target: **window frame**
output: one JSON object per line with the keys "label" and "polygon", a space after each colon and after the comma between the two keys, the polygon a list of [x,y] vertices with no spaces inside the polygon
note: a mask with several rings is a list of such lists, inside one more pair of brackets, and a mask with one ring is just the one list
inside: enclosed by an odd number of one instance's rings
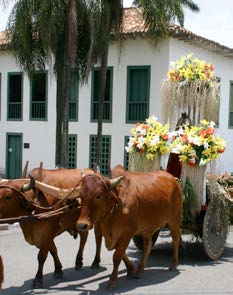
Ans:
{"label": "window frame", "polygon": [[[91,159],[92,159],[91,155],[92,143],[92,138],[95,138],[96,140],[96,145],[97,143],[97,135],[91,134],[89,136],[89,166],[92,170],[93,166],[92,168],[92,163]],[[108,158],[110,158],[106,161],[110,161],[111,159],[112,142],[112,136],[110,135],[102,135],[102,139],[104,138],[108,138],[109,140],[109,151]],[[103,170],[102,163],[100,169],[102,174],[104,175],[108,175],[109,174],[105,173],[105,170],[104,172]],[[102,141],[101,148],[101,152],[102,156],[104,154],[103,151],[103,145],[102,147],[103,142]],[[104,170],[106,169],[107,170],[108,168],[104,168]],[[95,149],[96,151],[96,146],[94,147]],[[107,165],[107,163],[103,164],[106,165]],[[94,160],[96,160],[95,157]],[[92,162],[95,163],[95,162],[96,161]]]}
{"label": "window frame", "polygon": [[[150,89],[151,71],[151,66],[149,65],[143,65],[141,66],[127,66],[127,80],[126,99],[126,124],[134,124],[138,122],[139,121],[143,121],[149,116],[150,102]],[[148,70],[148,74],[147,89],[147,102],[146,100],[147,105],[146,110],[147,114],[146,114],[144,119],[143,120],[141,119],[129,120],[129,106],[130,88],[130,75],[132,70],[138,70],[136,69]]]}
{"label": "window frame", "polygon": [[[77,167],[77,151],[78,141],[77,143],[78,138],[77,134],[68,134],[68,165],[69,169],[76,169]],[[70,159],[70,150],[69,152],[70,146],[70,138],[73,137],[74,137],[75,141],[75,149],[74,164],[75,162],[74,166],[71,167],[70,163],[71,165],[71,163],[69,159]]]}
{"label": "window frame", "polygon": [[[78,122],[78,110],[79,94],[79,78],[78,71],[77,73],[76,71],[72,73],[71,90],[73,86],[72,82],[74,78],[75,80],[76,85],[77,83],[77,89],[75,97],[75,101],[71,101],[71,94],[70,92],[69,107],[69,122]],[[71,103],[75,103],[76,104],[75,109],[75,118],[70,118],[70,109]]]}
{"label": "window frame", "polygon": [[48,71],[46,70],[44,71],[37,71],[33,72],[33,76],[35,74],[45,74],[46,79],[45,80],[45,117],[43,118],[33,118],[32,115],[32,84],[33,82],[31,77],[30,80],[30,101],[29,120],[32,121],[47,121],[48,119]]}
{"label": "window frame", "polygon": [[[103,119],[103,123],[112,123],[112,117],[113,99],[113,66],[109,66],[108,68],[107,66],[107,72],[109,69],[110,73],[110,99],[109,103],[110,107],[110,112],[109,110],[110,115],[109,119]],[[93,69],[92,67],[91,78],[91,113],[90,111],[91,120],[89,121],[94,122],[98,122],[98,119],[94,119],[93,117],[94,109],[94,76],[95,72],[96,72],[100,71],[100,67],[94,67]]]}
{"label": "window frame", "polygon": [[[23,83],[24,73],[22,71],[18,71],[16,72],[8,72],[7,75],[7,121],[23,121],[23,92],[24,94],[23,87]],[[21,76],[21,111],[20,118],[10,118],[9,115],[9,104],[10,86],[10,81],[9,77],[11,76],[15,76],[17,75]]]}

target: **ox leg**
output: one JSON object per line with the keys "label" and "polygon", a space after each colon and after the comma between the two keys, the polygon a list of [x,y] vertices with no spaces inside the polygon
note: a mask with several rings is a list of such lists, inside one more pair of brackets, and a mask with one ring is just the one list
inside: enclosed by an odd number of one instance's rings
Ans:
{"label": "ox leg", "polygon": [[134,278],[135,272],[135,268],[133,262],[130,260],[129,259],[127,255],[126,256],[126,252],[123,257],[123,260],[126,266],[127,270],[127,278],[130,279]]}
{"label": "ox leg", "polygon": [[43,269],[44,263],[47,257],[49,249],[47,247],[39,250],[38,257],[38,270],[34,280],[33,281],[33,288],[37,289],[38,288],[43,288]]}
{"label": "ox leg", "polygon": [[55,271],[54,272],[53,277],[56,278],[62,278],[63,276],[62,265],[58,256],[56,245],[55,245],[53,241],[50,249],[50,252],[54,260]]}
{"label": "ox leg", "polygon": [[[132,234],[130,237],[126,239],[125,237],[120,237],[116,247],[115,250],[113,257],[113,271],[110,277],[108,285],[108,289],[111,290],[115,289],[117,285],[118,279],[118,271],[120,263],[122,260],[124,256],[124,259],[126,255],[125,252],[127,247],[130,241]],[[129,261],[125,260],[123,260],[127,263]]]}
{"label": "ox leg", "polygon": [[180,241],[181,238],[180,233],[180,228],[178,227],[170,227],[171,236],[173,241],[173,251],[172,264],[169,269],[170,270],[172,271],[177,269],[178,263],[178,257]]}
{"label": "ox leg", "polygon": [[94,228],[95,235],[96,247],[96,254],[93,262],[91,266],[92,269],[96,269],[99,268],[100,260],[101,245],[102,241],[102,236],[101,229],[99,224],[96,224]]}
{"label": "ox leg", "polygon": [[84,249],[87,239],[88,235],[88,231],[81,231],[79,232],[80,238],[80,243],[78,252],[76,258],[75,265],[75,269],[77,270],[81,269],[81,268],[83,265],[83,253]]}
{"label": "ox leg", "polygon": [[143,251],[141,259],[138,266],[137,271],[135,275],[135,278],[141,278],[143,275],[145,267],[146,262],[150,253],[152,245],[152,236],[148,237],[143,237]]}

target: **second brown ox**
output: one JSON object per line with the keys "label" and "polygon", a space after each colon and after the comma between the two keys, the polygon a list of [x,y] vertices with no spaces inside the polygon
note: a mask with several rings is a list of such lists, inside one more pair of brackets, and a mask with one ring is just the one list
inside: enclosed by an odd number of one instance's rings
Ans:
{"label": "second brown ox", "polygon": [[[180,226],[182,218],[182,191],[180,185],[172,175],[164,171],[145,173],[129,172],[119,165],[112,170],[113,180],[96,174],[83,177],[80,193],[81,201],[81,210],[80,217],[77,223],[77,229],[85,231],[90,230],[96,222],[100,224],[102,233],[105,239],[105,243],[108,250],[115,250],[113,257],[113,271],[110,277],[108,288],[113,288],[117,285],[119,264],[123,260],[126,266],[128,276],[141,277],[152,245],[152,235],[159,229],[167,225],[170,230],[173,242],[173,254],[172,263],[170,269],[172,270],[176,268],[178,264],[178,252],[180,240]],[[144,241],[144,246],[142,256],[136,271],[134,265],[129,259],[126,254],[126,249],[132,237],[136,234],[142,236]],[[117,187],[114,193],[113,187]]]}
{"label": "second brown ox", "polygon": [[[54,216],[47,219],[30,222],[20,222],[21,227],[26,241],[32,245],[34,245],[39,248],[38,259],[38,269],[33,282],[33,288],[39,288],[43,287],[43,267],[49,251],[50,252],[54,260],[55,269],[54,274],[55,277],[61,277],[63,273],[62,270],[62,265],[59,259],[56,246],[53,239],[65,231],[68,231],[72,234],[76,234],[76,222],[79,217],[80,209],[76,207],[76,209],[66,211],[59,215]],[[24,216],[32,216],[49,210],[40,209],[41,206],[46,208],[50,206],[54,207],[54,209],[60,209],[63,205],[60,199],[50,194],[51,190],[47,193],[43,193],[39,190],[38,194],[31,190],[23,193],[21,190],[22,184],[25,180],[11,180],[1,183],[0,188],[0,218],[8,218]],[[82,175],[80,169],[67,169],[49,170],[34,168],[31,173],[36,179],[40,179],[43,183],[42,189],[49,188],[44,184],[49,184],[63,188],[73,187],[79,183]],[[80,245],[76,260],[76,269],[80,268],[82,265],[84,247],[87,239],[87,233],[80,233]],[[91,267],[98,267],[100,260],[100,252],[101,236],[97,246],[96,256]],[[93,173],[93,171],[89,169],[85,169],[85,174]],[[0,281],[1,279],[1,271],[0,273]],[[56,190],[55,191],[55,195],[57,195]]]}

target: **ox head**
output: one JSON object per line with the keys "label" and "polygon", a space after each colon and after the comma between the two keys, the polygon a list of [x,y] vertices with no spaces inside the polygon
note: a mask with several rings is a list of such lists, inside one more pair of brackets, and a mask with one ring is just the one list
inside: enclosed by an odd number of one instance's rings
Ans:
{"label": "ox head", "polygon": [[[33,184],[30,180],[26,179],[22,179],[18,180],[13,180],[5,181],[0,184],[0,218],[6,218],[17,217],[22,216],[28,214],[28,211],[32,211],[34,209],[29,206],[28,202],[27,201],[23,195],[23,192],[31,189]],[[29,198],[32,193],[34,192],[30,191],[32,192],[27,192]],[[24,186],[25,181],[27,184]],[[22,186],[24,187],[22,190]]]}
{"label": "ox head", "polygon": [[106,177],[99,176],[98,174],[91,174],[83,177],[80,191],[81,205],[81,211],[79,220],[77,222],[77,229],[83,231],[88,230],[92,228],[94,223],[99,222],[110,216],[113,211],[117,206],[121,206],[121,201],[116,195],[113,191],[113,188],[117,186],[121,181],[123,177],[121,176],[114,179],[110,179]]}

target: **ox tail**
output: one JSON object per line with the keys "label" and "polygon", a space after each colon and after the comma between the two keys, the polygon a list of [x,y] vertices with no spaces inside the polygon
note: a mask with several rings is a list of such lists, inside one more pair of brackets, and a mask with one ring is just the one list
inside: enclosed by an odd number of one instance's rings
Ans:
{"label": "ox tail", "polygon": [[2,284],[4,280],[4,270],[2,258],[0,255],[0,289],[2,286]]}

